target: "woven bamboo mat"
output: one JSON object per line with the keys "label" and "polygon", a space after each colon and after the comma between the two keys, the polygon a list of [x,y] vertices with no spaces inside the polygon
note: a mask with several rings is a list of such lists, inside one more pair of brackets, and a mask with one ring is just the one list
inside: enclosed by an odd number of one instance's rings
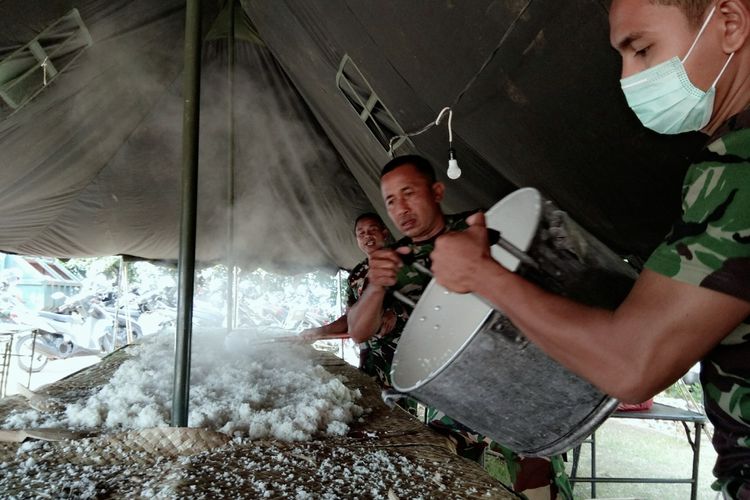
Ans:
{"label": "woven bamboo mat", "polygon": [[[13,412],[33,408],[43,411],[50,409],[63,408],[68,404],[79,402],[86,399],[108,381],[123,362],[131,357],[126,348],[122,348],[105,357],[98,363],[67,376],[54,383],[46,385],[34,391],[38,398],[30,399],[19,394],[6,397],[0,399],[0,422],[4,421]],[[90,433],[97,433],[97,429],[92,429]],[[0,450],[0,461],[4,457]]]}
{"label": "woven bamboo mat", "polygon": [[[381,402],[379,388],[371,379],[329,353],[318,353],[318,360],[328,371],[344,377],[347,387],[360,389],[362,396],[358,404],[371,410],[358,422],[351,423],[349,436],[337,438],[328,437],[308,442],[250,441],[203,429],[163,428],[95,435],[98,429],[92,429],[92,437],[51,442],[0,443],[0,496],[23,498],[55,497],[74,498],[150,497],[163,498],[370,498],[517,498],[478,465],[453,454],[449,442],[400,409],[391,410]],[[122,349],[100,363],[39,390],[61,404],[77,401],[105,383],[129,355]],[[0,420],[12,409],[26,406],[24,398],[14,396],[0,400]]]}

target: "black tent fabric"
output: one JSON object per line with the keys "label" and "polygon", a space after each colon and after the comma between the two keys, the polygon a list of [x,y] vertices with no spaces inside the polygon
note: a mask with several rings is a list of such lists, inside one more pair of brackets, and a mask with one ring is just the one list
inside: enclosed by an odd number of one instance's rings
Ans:
{"label": "black tent fabric", "polygon": [[[618,86],[619,60],[608,43],[606,0],[432,2],[320,0],[312,1],[240,0],[235,26],[256,27],[258,36],[237,37],[234,79],[235,204],[229,203],[227,53],[226,29],[216,29],[227,3],[205,0],[203,18],[204,30],[198,239],[198,259],[213,261],[227,258],[229,212],[234,216],[235,253],[242,264],[295,270],[323,266],[349,267],[360,258],[350,231],[356,213],[375,207],[385,216],[378,186],[378,170],[390,158],[336,86],[336,75],[345,55],[351,58],[403,130],[416,130],[435,118],[442,106],[453,106],[454,143],[463,172],[461,179],[448,182],[447,211],[489,206],[517,186],[536,186],[594,234],[621,254],[648,255],[678,213],[680,181],[690,155],[704,140],[697,134],[665,138],[644,130],[627,108]],[[0,4],[0,61],[75,6],[91,34],[93,44],[28,104],[16,112],[0,103],[0,251],[61,256],[126,254],[149,259],[172,259],[177,257],[184,2],[177,0],[3,0]],[[443,180],[447,156],[446,130],[440,126],[412,139],[396,153],[417,151],[433,160]]]}
{"label": "black tent fabric", "polygon": [[[464,174],[458,182],[448,182],[447,208],[455,210],[491,205],[515,186],[535,186],[601,239],[620,253],[644,256],[659,242],[678,213],[681,180],[690,154],[702,144],[703,136],[696,134],[673,137],[660,136],[644,129],[627,107],[619,85],[619,55],[608,45],[608,3],[597,0],[543,1],[400,2],[395,0],[364,2],[341,0],[307,3],[242,0],[245,10],[326,129],[349,166],[373,202],[379,202],[373,174],[380,164],[364,130],[361,138],[352,138],[350,130],[357,125],[329,86],[341,58],[348,53],[406,130],[413,130],[434,119],[440,109],[465,92],[455,108],[454,125],[458,143],[457,149]],[[445,134],[432,133],[413,138],[417,149],[439,165],[447,161]]]}
{"label": "black tent fabric", "polygon": [[[123,254],[152,259],[169,259],[177,256],[182,110],[182,37],[184,13],[181,2],[106,2],[81,10],[95,42],[74,64],[28,105],[0,122],[3,182],[0,188],[0,210],[4,215],[0,248],[19,253],[49,255],[92,255]],[[357,262],[358,252],[351,236],[351,223],[358,213],[372,208],[302,100],[266,47],[237,38],[233,76],[235,144],[233,206],[235,254],[241,264],[293,270],[336,265],[350,266]],[[228,153],[229,122],[227,38],[205,41],[203,55],[197,255],[203,261],[224,259],[228,246],[229,178]],[[71,2],[46,14],[52,19],[76,4]]]}

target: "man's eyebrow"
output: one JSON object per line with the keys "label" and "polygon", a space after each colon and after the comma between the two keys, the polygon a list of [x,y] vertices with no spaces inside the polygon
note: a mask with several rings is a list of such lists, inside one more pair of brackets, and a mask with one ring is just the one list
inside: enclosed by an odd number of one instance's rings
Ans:
{"label": "man's eyebrow", "polygon": [[615,48],[620,51],[631,45],[634,41],[642,37],[645,33],[638,31],[640,32],[633,32],[629,34],[616,44]]}

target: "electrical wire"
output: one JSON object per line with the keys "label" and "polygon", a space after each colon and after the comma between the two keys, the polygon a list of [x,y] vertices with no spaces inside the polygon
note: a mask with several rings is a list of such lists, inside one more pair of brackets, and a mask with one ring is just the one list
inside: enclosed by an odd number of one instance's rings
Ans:
{"label": "electrical wire", "polygon": [[506,41],[509,36],[514,30],[518,22],[527,11],[533,2],[533,0],[527,0],[526,4],[521,9],[506,30],[497,45],[483,63],[477,71],[458,94],[450,105],[443,108],[438,115],[436,120],[427,124],[419,130],[394,136],[389,141],[389,156],[393,156],[394,143],[399,140],[420,135],[440,123],[445,113],[448,112],[448,128],[450,148],[452,148],[453,137],[452,130],[452,116],[453,110],[458,104],[468,90],[472,87],[479,77],[489,65]]}
{"label": "electrical wire", "polygon": [[533,0],[528,0],[527,2],[508,27],[501,38],[497,45],[490,54],[479,69],[459,93],[449,107],[455,108],[465,94],[474,84],[479,77],[489,65],[515,28],[518,22],[532,4]]}
{"label": "electrical wire", "polygon": [[413,137],[423,133],[435,126],[439,125],[447,111],[448,115],[449,142],[452,144],[453,137],[452,132],[452,111],[450,107],[444,107],[440,112],[435,120],[430,122],[420,129],[415,131],[393,136],[389,141],[389,155],[393,157],[393,152],[394,144],[397,140],[409,137]]}

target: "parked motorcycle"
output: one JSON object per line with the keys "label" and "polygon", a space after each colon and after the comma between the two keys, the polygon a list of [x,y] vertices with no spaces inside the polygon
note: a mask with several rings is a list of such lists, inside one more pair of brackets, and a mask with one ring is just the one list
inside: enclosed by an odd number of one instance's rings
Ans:
{"label": "parked motorcycle", "polygon": [[[166,329],[173,329],[177,321],[177,289],[164,289],[159,291],[153,291],[142,294],[136,308],[141,312],[138,320],[145,334],[157,333]],[[193,299],[192,326],[200,328],[216,328],[225,326],[225,312],[200,299]]]}
{"label": "parked motorcycle", "polygon": [[29,331],[35,332],[18,339],[15,349],[21,369],[37,372],[44,368],[48,361],[54,359],[64,359],[76,356],[99,355],[111,352],[118,347],[142,337],[142,330],[139,324],[133,320],[128,321],[122,316],[115,317],[103,307],[95,294],[80,294],[67,300],[56,312],[21,310],[17,316],[20,322],[29,326]]}
{"label": "parked motorcycle", "polygon": [[288,308],[286,316],[282,324],[282,327],[287,330],[298,332],[310,328],[320,327],[326,322],[326,318],[319,314],[310,310],[306,304],[294,304]]}

